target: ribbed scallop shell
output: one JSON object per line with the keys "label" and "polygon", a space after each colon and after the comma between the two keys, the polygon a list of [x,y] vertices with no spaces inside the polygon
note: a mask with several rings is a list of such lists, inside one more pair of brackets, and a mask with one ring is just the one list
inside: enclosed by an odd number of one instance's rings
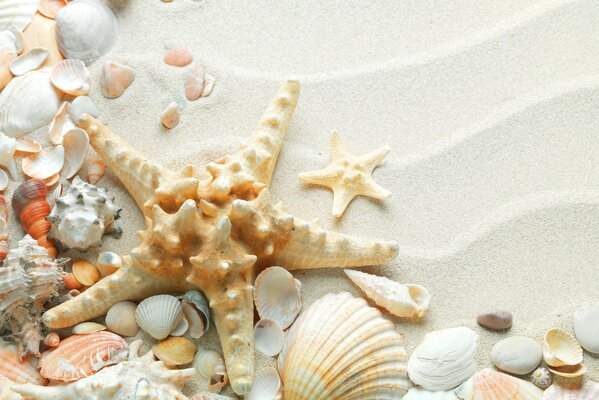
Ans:
{"label": "ribbed scallop shell", "polygon": [[0,340],[0,375],[5,377],[16,383],[30,383],[38,385],[44,385],[49,382],[41,376],[37,369],[37,359],[32,357],[22,361],[19,356],[17,348],[14,344]]}
{"label": "ribbed scallop shell", "polygon": [[341,400],[398,399],[407,391],[408,385],[406,370],[407,355],[403,346],[403,339],[397,332],[391,322],[383,318],[380,311],[367,305],[364,299],[354,297],[346,292],[336,294],[328,294],[315,302],[299,317],[288,333],[284,348],[279,357],[279,369],[284,386],[284,399],[289,400],[298,400],[302,399],[319,400],[332,399]]}
{"label": "ribbed scallop shell", "polygon": [[135,303],[128,301],[123,301],[113,305],[107,313],[105,321],[108,329],[122,336],[135,336],[139,330],[139,327],[136,321],[135,316],[137,306]]}
{"label": "ribbed scallop shell", "polygon": [[152,350],[156,357],[169,366],[175,366],[188,364],[192,362],[197,349],[196,345],[191,340],[181,337],[174,337],[172,336],[153,345]]}
{"label": "ribbed scallop shell", "polygon": [[6,0],[0,2],[0,30],[8,29],[13,26],[20,30],[23,30],[31,20],[36,12],[38,7],[38,0]]}
{"label": "ribbed scallop shell", "polygon": [[496,371],[491,369],[485,369],[478,372],[455,391],[459,399],[468,400],[543,400],[543,391],[531,383]]}
{"label": "ribbed scallop shell", "polygon": [[558,328],[554,328],[547,331],[544,338],[543,357],[547,364],[553,367],[572,366],[582,363],[583,359],[583,353],[582,348],[573,336],[566,332]]}
{"label": "ribbed scallop shell", "polygon": [[137,306],[136,313],[136,320],[139,326],[146,332],[156,339],[161,340],[167,337],[175,328],[178,324],[182,314],[182,307],[180,302],[175,297],[168,295],[152,296],[144,300]]}
{"label": "ribbed scallop shell", "polygon": [[278,323],[282,329],[286,329],[293,323],[300,311],[302,306],[300,291],[300,286],[296,282],[291,273],[283,268],[274,266],[266,269],[257,276],[254,286],[254,299],[258,313],[262,319],[270,319]]}
{"label": "ribbed scallop shell", "polygon": [[279,400],[282,398],[283,388],[280,377],[275,369],[271,367],[267,367],[257,372],[255,376],[254,383],[250,392],[245,397],[246,400]]}
{"label": "ribbed scallop shell", "polygon": [[591,381],[587,381],[581,386],[568,388],[553,384],[545,391],[543,399],[546,400],[595,400],[599,399],[599,383]]}
{"label": "ribbed scallop shell", "polygon": [[62,92],[75,96],[85,95],[90,91],[89,78],[89,72],[83,62],[77,59],[65,59],[57,64],[52,68],[51,77],[52,84]]}

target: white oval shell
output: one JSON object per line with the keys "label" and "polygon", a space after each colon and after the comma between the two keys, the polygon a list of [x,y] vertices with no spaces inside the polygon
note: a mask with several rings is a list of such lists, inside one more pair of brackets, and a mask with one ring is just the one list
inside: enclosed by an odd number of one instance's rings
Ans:
{"label": "white oval shell", "polygon": [[554,328],[547,331],[544,338],[543,355],[545,362],[550,366],[556,367],[567,366],[573,366],[582,363],[583,359],[583,352],[581,346],[572,335],[558,328]]}
{"label": "white oval shell", "polygon": [[161,340],[165,338],[170,334],[180,321],[182,310],[181,304],[175,297],[168,295],[156,295],[143,300],[137,307],[136,312],[136,320],[141,329],[142,329],[156,339]]}
{"label": "white oval shell", "polygon": [[13,75],[18,76],[22,75],[28,72],[38,68],[47,60],[49,54],[47,50],[43,48],[33,48],[25,53],[21,55],[11,62],[10,66],[10,70]]}
{"label": "white oval shell", "polygon": [[77,59],[66,59],[61,61],[52,68],[51,78],[52,84],[62,92],[75,96],[79,96],[87,94],[90,90],[89,79],[89,72],[83,62]]}
{"label": "white oval shell", "polygon": [[254,299],[257,311],[262,319],[270,319],[278,323],[282,329],[286,329],[293,323],[300,311],[302,306],[300,289],[296,284],[292,274],[283,268],[279,267],[270,267],[261,272],[255,280],[254,293]]}
{"label": "white oval shell", "polygon": [[576,338],[584,349],[592,353],[599,354],[599,306],[593,305],[585,304],[576,311],[574,317],[574,331]]}
{"label": "white oval shell", "polygon": [[93,101],[90,97],[86,96],[79,96],[71,102],[69,109],[70,116],[73,121],[78,121],[82,114],[87,114],[95,118],[99,117],[99,112]]}
{"label": "white oval shell", "polygon": [[135,303],[128,301],[123,301],[113,305],[107,313],[105,321],[108,329],[113,332],[123,336],[135,336],[139,330],[139,328],[135,317],[137,305]]}
{"label": "white oval shell", "polygon": [[543,400],[543,391],[531,383],[491,369],[484,369],[478,372],[471,378],[455,390],[455,392],[459,399],[468,400],[477,400],[481,399],[490,400],[506,400],[510,399],[517,400]]}
{"label": "white oval shell", "polygon": [[546,400],[594,400],[599,399],[599,383],[591,381],[587,381],[582,386],[576,387],[565,387],[555,384],[552,385],[545,391],[543,399]]}
{"label": "white oval shell", "polygon": [[13,26],[20,30],[23,30],[31,20],[36,12],[38,7],[38,0],[11,0],[9,1],[0,1],[0,30],[8,29]]}
{"label": "white oval shell", "polygon": [[13,138],[8,137],[0,132],[0,165],[6,168],[9,172],[12,178],[15,179],[17,178],[17,172],[16,165],[14,160],[14,156],[17,146],[17,141]]}
{"label": "white oval shell", "polygon": [[65,133],[63,137],[62,145],[64,148],[64,166],[62,169],[62,176],[67,179],[72,178],[79,170],[82,166],[88,150],[89,144],[89,138],[86,132],[80,128],[74,128]]}
{"label": "white oval shell", "polygon": [[269,319],[261,319],[256,324],[254,328],[254,341],[256,350],[268,356],[275,356],[281,352],[283,347],[285,338],[283,330],[277,322]]}
{"label": "white oval shell", "polygon": [[64,149],[62,145],[49,147],[37,153],[35,153],[23,159],[22,164],[23,172],[28,176],[33,178],[44,179],[48,178],[58,173],[64,165]]}
{"label": "white oval shell", "polygon": [[106,329],[106,326],[103,325],[98,323],[92,322],[85,322],[78,324],[73,327],[72,332],[74,334],[88,334],[101,331]]}
{"label": "white oval shell", "polygon": [[255,376],[253,385],[250,391],[245,398],[247,400],[278,400],[282,398],[283,390],[281,380],[276,370],[270,366],[257,372]]}

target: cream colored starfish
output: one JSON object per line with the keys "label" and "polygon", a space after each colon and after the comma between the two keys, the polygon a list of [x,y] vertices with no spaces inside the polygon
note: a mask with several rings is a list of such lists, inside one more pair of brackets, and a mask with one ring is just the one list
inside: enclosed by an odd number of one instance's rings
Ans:
{"label": "cream colored starfish", "polygon": [[77,297],[50,310],[43,317],[44,324],[52,328],[61,328],[104,315],[114,303],[125,300],[139,300],[156,294],[180,292],[199,287],[208,297],[222,345],[231,385],[237,394],[247,394],[252,385],[254,369],[253,334],[253,278],[263,267],[277,265],[290,269],[373,265],[386,262],[397,256],[396,242],[365,240],[327,231],[285,213],[280,205],[273,205],[267,189],[290,121],[299,96],[299,82],[291,80],[283,84],[249,141],[234,153],[207,165],[208,174],[202,179],[190,164],[177,173],[166,169],[148,160],[99,122],[85,115],[78,124],[89,133],[91,145],[123,183],[145,215],[147,228],[139,233],[141,244],[123,259],[123,266],[114,274],[106,277]]}
{"label": "cream colored starfish", "polygon": [[301,173],[299,177],[304,182],[327,187],[331,189],[334,195],[332,214],[336,217],[340,217],[354,198],[360,195],[380,199],[388,198],[392,193],[375,182],[371,175],[373,171],[383,160],[390,150],[390,146],[384,146],[365,155],[359,156],[352,155],[346,151],[342,143],[338,132],[334,131],[331,136],[332,162],[324,169]]}

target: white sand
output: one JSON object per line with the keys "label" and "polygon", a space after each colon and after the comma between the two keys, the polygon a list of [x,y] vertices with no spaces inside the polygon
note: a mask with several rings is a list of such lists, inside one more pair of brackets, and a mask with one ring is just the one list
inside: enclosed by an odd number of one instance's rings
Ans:
{"label": "white sand", "polygon": [[[571,330],[573,312],[584,302],[599,301],[599,112],[599,4],[595,1],[464,1],[453,7],[447,2],[378,2],[264,1],[242,2],[174,0],[171,4],[153,0],[133,0],[116,4],[121,30],[117,45],[110,54],[92,65],[93,89],[91,95],[101,112],[101,119],[152,159],[172,167],[191,162],[198,166],[233,149],[250,134],[280,82],[291,73],[299,77],[303,91],[272,183],[273,198],[284,201],[287,210],[305,219],[319,218],[323,226],[350,234],[398,240],[401,255],[389,265],[364,269],[403,282],[419,283],[429,288],[433,296],[431,313],[421,324],[394,319],[411,352],[427,331],[460,325],[470,326],[481,335],[477,358],[481,367],[490,365],[490,348],[498,339],[518,334],[540,339],[547,328],[556,326]],[[386,164],[375,172],[375,179],[394,194],[383,204],[361,198],[353,202],[339,223],[331,218],[332,193],[300,184],[297,173],[323,167],[329,160],[329,132],[338,128],[350,151],[359,154],[388,143],[392,149]],[[174,40],[185,44],[218,80],[212,96],[187,104],[179,127],[167,132],[158,122],[159,114],[171,100],[184,103],[182,84],[188,70],[163,65],[164,44]],[[104,248],[125,254],[138,243],[134,233],[143,227],[142,216],[120,184],[109,173],[99,184],[110,187],[122,207],[124,235],[120,240],[106,239]],[[348,291],[360,295],[340,270],[313,270],[294,274],[302,281],[305,306],[328,292]],[[113,59],[133,66],[138,78],[122,97],[111,101],[101,96],[98,85],[102,60]],[[475,325],[476,314],[500,306],[514,313],[514,327],[507,333],[490,333]],[[590,378],[599,379],[599,360],[585,353]],[[200,344],[219,348],[214,329]],[[207,385],[201,378],[187,392]],[[257,355],[258,366],[273,362]]]}

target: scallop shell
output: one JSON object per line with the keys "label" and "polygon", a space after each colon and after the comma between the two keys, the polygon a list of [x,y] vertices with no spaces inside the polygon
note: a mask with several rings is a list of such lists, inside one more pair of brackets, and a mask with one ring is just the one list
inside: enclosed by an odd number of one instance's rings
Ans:
{"label": "scallop shell", "polygon": [[550,372],[547,368],[539,367],[530,375],[530,379],[533,384],[542,389],[546,389],[551,385],[552,381],[552,377]]}
{"label": "scallop shell", "polygon": [[80,282],[79,282],[73,273],[70,273],[65,275],[62,279],[64,284],[65,289],[70,290],[75,289],[79,289],[84,285]]}
{"label": "scallop shell", "polygon": [[171,102],[163,112],[160,119],[163,126],[169,129],[171,129],[175,127],[179,124],[180,120],[180,110],[178,104],[175,102]]}
{"label": "scallop shell", "polygon": [[110,8],[98,1],[88,0],[74,0],[58,11],[55,18],[57,23],[56,38],[60,51],[68,58],[78,59],[88,65],[104,54],[108,52],[115,43],[118,33],[118,23],[116,17]]}
{"label": "scallop shell", "polygon": [[37,153],[35,153],[23,159],[22,164],[23,172],[30,177],[40,179],[46,179],[60,172],[64,164],[65,158],[65,151],[62,145],[48,147]]}
{"label": "scallop shell", "polygon": [[583,385],[576,387],[563,387],[556,384],[551,385],[545,392],[543,399],[546,400],[595,400],[599,399],[599,383],[591,381],[586,381]]}
{"label": "scallop shell", "polygon": [[4,1],[0,2],[0,29],[7,29],[13,26],[20,30],[21,30],[27,26],[36,12],[38,5],[38,0],[12,0],[10,1]]}
{"label": "scallop shell", "polygon": [[300,290],[297,286],[293,277],[288,271],[280,267],[270,267],[261,272],[255,280],[254,291],[254,299],[258,313],[262,319],[270,319],[278,323],[282,329],[287,329],[297,317],[300,311],[302,306]]}
{"label": "scallop shell", "polygon": [[427,289],[420,285],[408,284],[401,284],[384,277],[377,276],[358,271],[345,269],[344,271],[349,278],[371,299],[378,305],[386,309],[395,316],[408,318],[415,317],[419,318],[424,316],[428,311],[430,303],[430,294]]}
{"label": "scallop shell", "polygon": [[67,0],[40,0],[38,10],[44,16],[51,19],[55,18],[57,12],[63,7],[67,4]]}
{"label": "scallop shell", "polygon": [[12,381],[18,383],[31,383],[37,385],[45,385],[49,382],[45,378],[41,376],[37,369],[37,358],[29,358],[25,360],[21,360],[17,348],[14,344],[0,340],[0,376],[3,376]]}
{"label": "scallop shell", "polygon": [[257,372],[254,379],[254,383],[249,393],[245,398],[247,400],[278,400],[282,399],[283,392],[283,388],[281,380],[276,370],[270,366]]}
{"label": "scallop shell", "polygon": [[24,153],[37,153],[41,151],[41,145],[33,139],[29,137],[22,137],[17,139],[16,140],[16,151]]}
{"label": "scallop shell", "polygon": [[426,334],[421,344],[415,349],[408,362],[408,373],[411,380],[425,389],[432,391],[442,391],[452,389],[465,381],[473,375],[476,370],[476,362],[473,357],[477,342],[478,335],[470,329],[465,327],[452,328],[434,331]]}
{"label": "scallop shell", "polygon": [[396,399],[405,394],[409,385],[406,374],[406,365],[407,355],[403,346],[403,340],[390,321],[383,318],[380,311],[367,305],[364,299],[354,297],[346,292],[336,294],[328,294],[316,301],[301,315],[288,332],[283,350],[279,356],[278,363],[284,387],[284,399],[289,400],[308,399],[312,400],[339,399],[350,400],[373,399]]}
{"label": "scallop shell", "polygon": [[10,70],[13,75],[18,76],[22,75],[30,71],[34,70],[38,68],[45,63],[49,54],[45,48],[41,48],[31,48],[28,52],[24,53],[11,62],[10,66]]}
{"label": "scallop shell", "polygon": [[166,364],[168,366],[175,366],[188,364],[192,362],[197,349],[196,345],[191,340],[181,337],[169,337],[153,345],[152,350],[156,357]]}
{"label": "scallop shell", "polygon": [[52,70],[51,77],[52,84],[58,89],[63,92],[75,96],[86,95],[90,91],[89,78],[89,72],[83,62],[77,59],[65,59],[54,66]]}
{"label": "scallop shell", "polygon": [[583,352],[580,345],[572,335],[558,328],[554,328],[547,331],[544,338],[543,355],[545,362],[552,367],[573,366],[582,363],[583,359]]}
{"label": "scallop shell", "polygon": [[135,78],[135,71],[131,67],[112,61],[106,61],[103,68],[102,85],[102,94],[107,98],[116,98],[121,96],[124,92],[133,82]]}
{"label": "scallop shell", "polygon": [[88,183],[95,185],[101,178],[104,174],[105,170],[105,163],[100,160],[94,160],[90,165],[87,172]]}
{"label": "scallop shell", "polygon": [[61,340],[59,335],[55,332],[51,332],[44,338],[44,342],[48,347],[53,348],[57,347],[60,343]]}
{"label": "scallop shell", "polygon": [[107,313],[105,321],[108,329],[122,336],[135,336],[140,330],[135,318],[135,314],[137,306],[135,303],[128,301],[123,301],[113,305]]}
{"label": "scallop shell", "polygon": [[459,400],[457,396],[453,390],[447,391],[437,391],[433,392],[429,391],[419,388],[411,388],[408,392],[401,400]]}
{"label": "scallop shell", "polygon": [[49,129],[49,134],[51,142],[56,145],[62,144],[64,134],[68,131],[76,127],[70,116],[69,109],[69,105],[67,102],[63,102],[51,122]]}
{"label": "scallop shell", "polygon": [[580,377],[587,373],[587,367],[582,363],[573,366],[569,366],[555,367],[549,366],[548,369],[554,374],[562,377],[571,379]]}
{"label": "scallop shell", "polygon": [[256,324],[254,328],[254,341],[256,350],[268,356],[276,356],[281,352],[284,344],[285,338],[283,330],[279,324],[275,321],[267,319],[261,319]]}
{"label": "scallop shell", "polygon": [[37,13],[33,18],[30,24],[25,29],[23,33],[24,37],[24,44],[23,51],[26,52],[33,48],[45,48],[49,54],[47,59],[44,64],[44,67],[51,67],[64,59],[64,58],[59,49],[55,37],[57,25],[55,20],[46,17],[39,13]]}
{"label": "scallop shell", "polygon": [[121,337],[110,332],[101,331],[83,335],[75,335],[67,338],[60,342],[59,346],[44,353],[39,363],[41,375],[49,379],[66,382],[73,381],[92,375],[107,366],[120,362],[127,356],[127,344]]}
{"label": "scallop shell", "polygon": [[84,260],[81,260],[73,262],[72,269],[75,278],[85,286],[91,286],[97,282],[100,278],[100,274],[98,270],[90,263]]}
{"label": "scallop shell", "polygon": [[8,137],[0,132],[0,165],[6,168],[10,174],[13,179],[17,179],[17,170],[14,158],[17,146],[17,141],[13,138]]}
{"label": "scallop shell", "polygon": [[168,295],[152,296],[142,301],[138,306],[136,310],[136,320],[139,326],[146,332],[156,339],[161,340],[167,337],[177,326],[181,317],[182,311],[182,307],[179,301],[175,297]]}
{"label": "scallop shell", "polygon": [[478,372],[455,391],[459,399],[468,400],[543,400],[543,391],[535,386],[531,383],[496,371],[491,369],[485,369]]}
{"label": "scallop shell", "polygon": [[203,349],[197,352],[197,354],[193,362],[194,367],[201,376],[209,380],[209,388],[211,392],[220,391],[228,382],[228,377],[223,357],[221,354],[213,350]]}
{"label": "scallop shell", "polygon": [[96,267],[100,273],[102,277],[110,275],[118,270],[122,265],[122,261],[121,257],[117,254],[113,252],[108,251],[104,251],[99,253],[96,263]]}
{"label": "scallop shell", "polygon": [[62,174],[64,178],[69,179],[73,177],[81,168],[85,159],[89,145],[89,138],[86,132],[80,128],[74,128],[65,133],[63,137],[64,159],[64,165],[62,169]]}
{"label": "scallop shell", "polygon": [[205,70],[202,65],[195,65],[192,69],[189,75],[186,79],[184,83],[185,89],[185,95],[187,100],[192,101],[198,99],[201,95],[204,88]]}
{"label": "scallop shell", "polygon": [[20,137],[37,129],[49,123],[57,112],[61,103],[58,94],[50,82],[50,70],[43,69],[38,71],[32,71],[22,76],[12,79],[0,94],[0,128],[7,136],[15,138]]}
{"label": "scallop shell", "polygon": [[86,96],[79,96],[74,99],[70,105],[69,109],[69,113],[72,121],[79,121],[81,116],[85,114],[89,115],[95,118],[98,118],[99,112],[93,101],[90,97]]}

